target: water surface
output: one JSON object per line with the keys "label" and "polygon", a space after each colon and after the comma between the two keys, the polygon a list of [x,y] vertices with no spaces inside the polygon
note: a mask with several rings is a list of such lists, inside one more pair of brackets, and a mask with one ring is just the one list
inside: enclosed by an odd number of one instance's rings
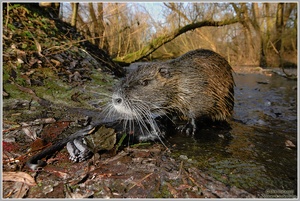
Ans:
{"label": "water surface", "polygon": [[181,134],[177,134],[169,139],[170,143],[176,144],[173,153],[176,157],[189,158],[188,162],[196,164],[202,169],[219,180],[224,182],[229,185],[234,185],[255,194],[259,194],[263,196],[266,194],[270,196],[270,192],[280,197],[288,193],[288,197],[296,193],[297,185],[297,149],[286,145],[286,143],[291,143],[297,146],[297,81],[289,80],[281,76],[274,74],[270,74],[252,73],[248,74],[236,73],[234,76],[236,84],[235,91],[234,121],[230,122],[231,129],[205,128],[200,129],[198,135],[194,138]]}

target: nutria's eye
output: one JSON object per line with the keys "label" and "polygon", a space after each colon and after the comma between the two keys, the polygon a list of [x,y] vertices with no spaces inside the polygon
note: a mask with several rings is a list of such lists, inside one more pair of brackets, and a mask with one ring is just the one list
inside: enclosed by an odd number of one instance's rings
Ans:
{"label": "nutria's eye", "polygon": [[147,86],[149,82],[148,80],[141,80],[139,81],[140,85],[145,86]]}
{"label": "nutria's eye", "polygon": [[162,77],[166,78],[170,78],[171,76],[171,74],[167,68],[162,68],[160,69],[159,70],[159,71]]}

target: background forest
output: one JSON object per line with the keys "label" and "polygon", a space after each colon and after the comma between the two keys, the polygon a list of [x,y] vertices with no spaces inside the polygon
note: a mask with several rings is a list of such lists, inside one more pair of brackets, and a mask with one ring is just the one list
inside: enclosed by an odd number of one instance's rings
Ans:
{"label": "background forest", "polygon": [[252,65],[264,67],[296,67],[297,63],[297,3],[178,3],[171,3],[167,2],[157,3],[132,3],[61,3],[56,5],[59,17],[72,24],[88,39],[111,55],[117,61],[129,63],[143,58],[152,59],[163,59],[176,57],[190,50],[198,48],[206,48],[211,49],[226,57],[232,65]]}

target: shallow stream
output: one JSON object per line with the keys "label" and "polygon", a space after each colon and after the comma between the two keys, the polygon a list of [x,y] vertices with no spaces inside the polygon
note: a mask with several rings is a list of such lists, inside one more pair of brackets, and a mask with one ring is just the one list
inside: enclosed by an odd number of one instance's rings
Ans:
{"label": "shallow stream", "polygon": [[199,168],[208,173],[217,179],[229,185],[234,185],[244,189],[251,193],[260,195],[263,197],[272,197],[281,196],[292,197],[296,194],[297,186],[297,81],[293,81],[273,73],[255,73],[236,73],[234,76],[236,85],[235,90],[235,95],[234,120],[230,123],[231,129],[223,130],[216,128],[200,129],[198,136],[194,138],[181,134],[177,134],[168,140],[171,144],[176,144],[173,148],[173,154],[177,157],[187,160],[187,163],[197,164]]}

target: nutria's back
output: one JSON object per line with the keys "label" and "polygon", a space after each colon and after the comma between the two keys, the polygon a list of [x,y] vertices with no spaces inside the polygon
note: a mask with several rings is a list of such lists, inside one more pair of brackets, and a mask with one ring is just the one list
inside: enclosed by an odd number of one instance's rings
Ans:
{"label": "nutria's back", "polygon": [[232,74],[232,69],[228,62],[221,56],[213,51],[203,49],[199,49],[194,51],[189,52],[178,58],[167,62],[174,70],[174,74],[177,74],[179,78],[178,83],[179,91],[178,95],[187,102],[187,106],[191,117],[197,118],[203,116],[210,118],[213,120],[227,120],[231,117],[234,104],[234,82]]}
{"label": "nutria's back", "polygon": [[149,121],[158,115],[165,115],[176,112],[189,118],[194,127],[194,120],[203,117],[209,118],[213,120],[227,120],[231,117],[234,104],[234,82],[232,74],[232,68],[225,59],[218,54],[212,51],[203,49],[198,49],[187,53],[176,59],[163,62],[155,62],[146,64],[141,66],[129,75],[117,86],[112,98],[111,111],[123,116],[124,119],[134,119],[143,122],[143,119]]}

